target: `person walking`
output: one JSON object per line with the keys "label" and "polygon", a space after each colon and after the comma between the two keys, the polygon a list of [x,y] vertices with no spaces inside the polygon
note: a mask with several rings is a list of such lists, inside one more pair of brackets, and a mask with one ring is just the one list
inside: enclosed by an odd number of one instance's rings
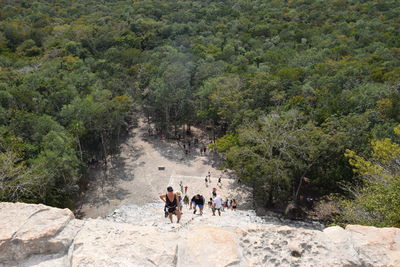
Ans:
{"label": "person walking", "polygon": [[208,185],[208,180],[206,175],[205,179],[205,183],[207,187]]}
{"label": "person walking", "polygon": [[219,216],[221,216],[222,199],[220,196],[218,196],[214,191],[213,195],[214,199],[213,200],[213,209],[212,207],[213,216],[215,216],[215,211],[218,211]]}
{"label": "person walking", "polygon": [[178,209],[181,215],[182,214],[184,213],[182,211],[183,207],[183,202],[182,193],[179,191],[176,193],[178,197]]}
{"label": "person walking", "polygon": [[235,211],[236,211],[238,205],[236,200],[234,198],[232,201],[232,210]]}
{"label": "person walking", "polygon": [[187,184],[184,188],[184,193],[187,194],[188,187]]}
{"label": "person walking", "polygon": [[174,193],[173,189],[170,185],[168,188],[167,186],[167,193],[162,195],[160,195],[160,199],[164,201],[166,210],[168,212],[168,216],[172,224],[173,222],[172,216],[173,214],[177,216],[177,222],[178,224],[181,218],[181,214],[178,208],[179,201],[178,196],[178,195]]}
{"label": "person walking", "polygon": [[229,207],[229,201],[227,198],[224,204],[224,206],[228,211]]}
{"label": "person walking", "polygon": [[203,213],[203,211],[205,200],[203,196],[199,194],[196,194],[191,200],[190,209],[194,208],[194,210],[193,214],[196,214],[197,210],[196,207],[199,207],[200,213],[201,216]]}
{"label": "person walking", "polygon": [[221,188],[222,184],[222,179],[221,175],[218,179],[218,181],[217,186],[218,184]]}
{"label": "person walking", "polygon": [[208,200],[208,206],[211,210],[213,207],[213,198],[210,198],[209,202]]}
{"label": "person walking", "polygon": [[184,199],[183,197],[183,201],[185,205],[189,205],[189,198],[185,193]]}
{"label": "person walking", "polygon": [[212,195],[217,192],[217,188],[213,187],[215,188],[212,188]]}
{"label": "person walking", "polygon": [[179,184],[180,188],[180,191],[183,192],[184,190],[182,181],[181,180]]}

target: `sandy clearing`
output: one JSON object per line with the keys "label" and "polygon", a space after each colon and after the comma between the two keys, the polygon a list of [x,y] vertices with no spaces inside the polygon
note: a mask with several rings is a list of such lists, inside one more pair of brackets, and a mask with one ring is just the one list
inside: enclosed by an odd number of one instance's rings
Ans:
{"label": "sandy clearing", "polygon": [[[179,184],[181,180],[184,186],[189,186],[188,193],[190,197],[196,193],[203,194],[206,198],[210,198],[212,188],[216,187],[221,196],[230,198],[234,197],[239,200],[239,204],[248,199],[249,192],[244,186],[238,186],[229,173],[218,170],[214,167],[216,158],[210,153],[201,156],[198,149],[193,149],[189,155],[185,155],[184,151],[175,140],[168,141],[153,137],[149,137],[143,119],[140,119],[137,128],[132,129],[128,138],[120,147],[120,153],[111,160],[106,179],[101,168],[92,168],[89,172],[89,188],[82,199],[80,206],[77,212],[79,216],[90,218],[104,217],[110,214],[117,208],[125,204],[143,205],[159,201],[159,195],[165,192],[168,185],[173,186],[175,190],[180,190]],[[211,182],[206,185],[204,179],[211,172]],[[219,176],[223,178],[221,187],[216,184]],[[164,166],[165,170],[158,170],[159,166]]]}

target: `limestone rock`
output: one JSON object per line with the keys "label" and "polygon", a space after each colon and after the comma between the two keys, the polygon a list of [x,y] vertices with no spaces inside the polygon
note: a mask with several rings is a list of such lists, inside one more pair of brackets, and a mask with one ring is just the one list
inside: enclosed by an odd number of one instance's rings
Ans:
{"label": "limestone rock", "polygon": [[230,266],[239,265],[241,258],[235,233],[215,227],[209,226],[200,226],[189,229],[185,239],[179,244],[178,251],[178,262],[177,266]]}
{"label": "limestone rock", "polygon": [[[312,224],[285,221],[267,220],[255,216],[255,212],[239,211],[224,211],[221,217],[212,215],[208,209],[201,217],[185,211],[185,221],[179,225],[167,223],[158,205],[122,208],[106,219],[76,220],[69,210],[53,208],[42,205],[34,205],[19,203],[0,203],[0,266],[80,267],[91,266],[258,266],[336,266],[348,267],[355,266],[394,267],[400,266],[400,228],[380,228],[352,225],[343,228],[336,226],[323,229]],[[119,223],[120,216],[127,223]],[[153,216],[158,212],[160,216]]]}
{"label": "limestone rock", "polygon": [[78,230],[79,226],[75,224],[69,224],[72,220],[76,221],[71,211],[67,209],[57,209],[42,205],[38,205],[18,203],[0,203],[0,263],[18,263],[35,254],[46,254],[65,253],[71,244],[74,236]]}
{"label": "limestone rock", "polygon": [[156,228],[130,225],[130,224],[111,222],[97,219],[86,221],[82,229],[75,238],[74,244],[69,253],[71,260],[71,266],[173,266],[176,259],[176,249],[179,237],[176,233],[172,232],[162,233],[158,232]]}
{"label": "limestone rock", "polygon": [[360,261],[363,266],[400,266],[400,228],[380,228],[355,225],[348,225],[345,230],[349,237],[348,239],[351,243],[353,247],[357,252]]}

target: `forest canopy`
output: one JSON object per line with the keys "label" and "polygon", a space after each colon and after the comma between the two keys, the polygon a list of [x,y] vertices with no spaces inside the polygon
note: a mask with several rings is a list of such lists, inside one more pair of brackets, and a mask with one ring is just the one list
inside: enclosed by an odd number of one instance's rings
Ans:
{"label": "forest canopy", "polygon": [[[312,0],[288,1],[269,0],[179,1],[139,0],[89,1],[0,0],[0,201],[27,201],[62,206],[79,191],[79,183],[90,161],[105,159],[116,150],[119,137],[133,119],[131,110],[138,107],[156,126],[160,133],[172,138],[181,125],[212,126],[218,139],[213,147],[226,158],[226,167],[235,170],[241,181],[253,187],[256,199],[262,206],[275,207],[306,194],[315,197],[337,193],[348,199],[362,201],[345,188],[356,186],[361,189],[371,185],[360,173],[360,167],[353,171],[354,155],[374,159],[374,144],[386,138],[397,144],[400,140],[393,130],[400,122],[400,3],[396,0],[340,0],[328,1]],[[398,217],[384,225],[399,224]],[[374,219],[362,223],[377,223]]]}

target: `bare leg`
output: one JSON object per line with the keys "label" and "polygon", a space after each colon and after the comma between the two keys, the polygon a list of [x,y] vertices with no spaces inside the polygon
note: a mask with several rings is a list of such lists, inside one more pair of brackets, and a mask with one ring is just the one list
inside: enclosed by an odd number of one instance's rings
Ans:
{"label": "bare leg", "polygon": [[173,222],[172,217],[172,213],[168,213],[169,218],[171,222],[172,224]]}
{"label": "bare leg", "polygon": [[177,219],[177,223],[179,223],[181,218],[181,213],[178,209],[176,212]]}

